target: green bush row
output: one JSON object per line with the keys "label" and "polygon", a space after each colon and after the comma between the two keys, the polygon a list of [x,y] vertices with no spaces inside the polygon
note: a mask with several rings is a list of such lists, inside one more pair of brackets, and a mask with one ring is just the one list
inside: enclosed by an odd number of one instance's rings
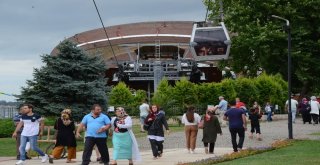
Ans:
{"label": "green bush row", "polygon": [[0,122],[0,138],[11,137],[12,133],[13,133],[15,128],[14,123],[12,119],[1,119]]}
{"label": "green bush row", "polygon": [[[218,96],[224,96],[227,101],[233,100],[238,96],[249,108],[255,100],[263,107],[266,102],[271,102],[271,104],[283,107],[287,96],[287,83],[282,79],[280,75],[269,75],[263,74],[255,78],[240,78],[235,80],[231,79],[225,79],[218,83],[208,83],[196,84],[192,83],[185,78],[183,78],[179,81],[176,82],[174,86],[170,85],[168,81],[164,79],[160,82],[157,89],[152,98],[152,104],[157,104],[165,110],[167,116],[173,116],[182,114],[185,110],[185,107],[189,105],[193,105],[197,107],[197,109],[204,112],[208,104],[209,105],[216,105],[219,103]],[[145,91],[137,91],[135,95],[133,95],[129,88],[124,83],[120,83],[112,89],[109,95],[109,105],[118,106],[123,106],[130,115],[138,115],[139,113],[138,107],[141,103],[141,100],[145,99],[147,96]]]}

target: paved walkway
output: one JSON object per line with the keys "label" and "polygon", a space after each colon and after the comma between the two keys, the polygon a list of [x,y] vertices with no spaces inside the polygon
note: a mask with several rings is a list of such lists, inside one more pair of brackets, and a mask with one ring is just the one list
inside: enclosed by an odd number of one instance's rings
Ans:
{"label": "paved walkway", "polygon": [[[200,130],[198,134],[197,145],[198,147],[195,154],[190,154],[186,152],[185,147],[185,140],[183,132],[173,133],[167,136],[164,145],[164,152],[163,157],[157,160],[153,160],[151,154],[149,141],[145,137],[137,139],[139,144],[141,152],[142,160],[141,162],[137,162],[134,164],[145,165],[164,165],[176,164],[179,162],[187,162],[199,160],[207,158],[221,155],[232,152],[230,134],[227,127],[222,127],[223,135],[218,137],[215,150],[215,154],[204,154],[204,150],[203,145],[201,141],[202,135],[202,130]],[[258,141],[254,139],[245,138],[244,147],[257,147],[268,146],[275,140],[288,138],[288,127],[287,120],[279,120],[281,121],[267,122],[261,122],[261,128],[263,141]],[[316,125],[302,124],[302,121],[298,118],[295,125],[293,123],[293,137],[296,139],[313,139],[320,140],[320,136],[314,136],[309,134],[316,132],[320,132],[320,125]],[[12,157],[10,158],[0,157],[0,165],[6,165],[15,164],[16,160]],[[26,164],[33,165],[38,165],[42,164],[38,158],[33,158],[32,160],[28,160]],[[77,164],[81,164],[81,158],[82,152],[77,152]],[[56,160],[54,164],[66,164],[64,159],[62,160]],[[119,161],[118,164],[128,164],[128,161]],[[92,160],[95,160],[95,155],[93,155]],[[92,162],[92,164],[99,164],[96,162]],[[112,154],[112,149],[110,149],[110,154]],[[250,125],[249,130],[250,132]]]}

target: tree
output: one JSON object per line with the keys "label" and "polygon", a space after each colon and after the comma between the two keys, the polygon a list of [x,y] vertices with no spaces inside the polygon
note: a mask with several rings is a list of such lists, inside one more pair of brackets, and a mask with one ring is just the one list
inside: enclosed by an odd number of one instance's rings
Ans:
{"label": "tree", "polygon": [[124,82],[119,82],[111,91],[109,95],[109,104],[113,106],[121,106],[125,108],[129,106],[133,101],[134,96],[132,94],[130,90],[126,85]]}
{"label": "tree", "polygon": [[[320,21],[319,9],[320,1],[300,0],[267,0],[269,1],[258,0],[254,1],[250,0],[223,0],[224,8],[225,23],[233,37],[232,38],[231,56],[233,57],[232,63],[234,69],[238,72],[242,72],[246,65],[252,75],[256,74],[260,66],[269,74],[273,74],[280,73],[283,78],[287,79],[287,35],[282,28],[283,22],[272,18],[271,15],[277,15],[290,20],[292,36],[292,57],[293,65],[292,72],[293,92],[301,92],[302,96],[313,91],[319,90],[320,77],[314,75],[319,75],[320,71],[319,59],[320,49]],[[219,12],[219,3],[211,3],[210,10],[212,10],[211,19]],[[209,4],[207,0],[204,3]]]}
{"label": "tree", "polygon": [[76,120],[80,120],[82,116],[90,111],[90,107],[94,104],[99,104],[105,108],[106,106],[106,86],[105,71],[106,67],[102,58],[98,56],[88,56],[83,51],[70,41],[64,41],[57,46],[58,51],[57,55],[43,55],[42,60],[45,65],[39,69],[34,69],[33,80],[27,80],[27,87],[22,87],[22,94],[18,100],[33,104],[35,107],[34,111],[46,116],[54,116],[59,115],[64,108],[71,108],[74,116]]}

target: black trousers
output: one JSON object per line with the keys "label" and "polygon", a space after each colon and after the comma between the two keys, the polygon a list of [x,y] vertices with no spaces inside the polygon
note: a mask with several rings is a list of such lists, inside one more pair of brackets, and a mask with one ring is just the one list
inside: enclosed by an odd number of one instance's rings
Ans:
{"label": "black trousers", "polygon": [[[231,134],[232,145],[233,147],[234,152],[237,152],[238,150],[239,149],[237,148],[242,149],[244,141],[245,135],[245,129],[243,128],[229,128],[229,130]],[[237,144],[237,133],[239,137],[239,141]]]}
{"label": "black trousers", "polygon": [[154,157],[158,157],[159,155],[163,153],[163,141],[157,141],[153,139],[149,139],[151,146],[152,152]]}
{"label": "black trousers", "polygon": [[106,141],[107,138],[102,138],[86,137],[85,143],[84,145],[84,149],[82,157],[82,165],[87,165],[90,163],[90,159],[92,154],[92,152],[94,145],[97,145],[99,151],[101,155],[101,161],[105,164],[106,164],[110,161],[109,154],[107,146]]}
{"label": "black trousers", "polygon": [[255,133],[257,134],[261,134],[260,127],[260,125],[258,124],[251,124],[251,133],[257,132]]}
{"label": "black trousers", "polygon": [[315,114],[311,114],[311,118],[312,117],[314,123],[317,124],[318,124],[319,120],[319,115]]}
{"label": "black trousers", "polygon": [[207,147],[209,146],[209,153],[213,153],[214,151],[215,143],[208,143],[204,142],[204,146]]}

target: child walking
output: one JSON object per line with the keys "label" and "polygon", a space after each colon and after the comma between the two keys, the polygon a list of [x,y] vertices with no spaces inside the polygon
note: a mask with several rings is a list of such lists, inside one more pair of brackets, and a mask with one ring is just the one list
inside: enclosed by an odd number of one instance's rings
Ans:
{"label": "child walking", "polygon": [[249,119],[251,123],[251,131],[249,137],[251,139],[253,139],[253,133],[256,132],[256,137],[258,141],[261,141],[262,140],[261,135],[260,126],[259,119],[261,119],[261,115],[260,115],[258,110],[255,108],[251,108],[250,111],[249,115]]}

